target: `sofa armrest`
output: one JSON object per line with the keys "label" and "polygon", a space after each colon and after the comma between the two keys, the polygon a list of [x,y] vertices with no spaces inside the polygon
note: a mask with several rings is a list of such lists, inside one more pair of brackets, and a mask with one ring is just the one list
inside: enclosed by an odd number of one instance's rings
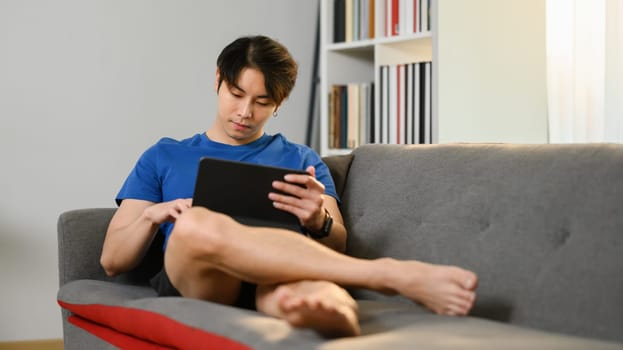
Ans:
{"label": "sofa armrest", "polygon": [[60,286],[74,280],[83,279],[111,280],[104,272],[99,262],[104,239],[108,225],[115,211],[115,208],[91,208],[67,211],[60,215],[57,223],[58,243],[59,280]]}
{"label": "sofa armrest", "polygon": [[57,226],[58,236],[59,282],[60,286],[74,280],[83,279],[89,279],[118,282],[128,284],[145,285],[152,276],[162,268],[163,256],[162,248],[164,240],[163,234],[158,233],[153,241],[151,246],[138,266],[132,270],[112,278],[107,276],[100,264],[100,257],[106,232],[110,221],[116,209],[112,208],[90,208],[73,210],[62,213],[59,217]]}

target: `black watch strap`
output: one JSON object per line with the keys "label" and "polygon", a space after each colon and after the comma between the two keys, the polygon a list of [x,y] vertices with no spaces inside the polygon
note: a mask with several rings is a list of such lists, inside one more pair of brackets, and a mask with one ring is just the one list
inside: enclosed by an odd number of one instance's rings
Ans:
{"label": "black watch strap", "polygon": [[325,217],[323,225],[320,231],[312,231],[305,227],[302,227],[302,232],[308,236],[315,239],[319,239],[327,237],[330,234],[333,223],[333,218],[325,207]]}

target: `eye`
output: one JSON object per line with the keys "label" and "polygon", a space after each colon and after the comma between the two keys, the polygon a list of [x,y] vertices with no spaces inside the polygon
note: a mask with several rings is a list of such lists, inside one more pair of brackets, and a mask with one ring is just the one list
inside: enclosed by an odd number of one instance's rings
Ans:
{"label": "eye", "polygon": [[268,106],[269,104],[268,102],[262,101],[256,101],[257,104],[261,106]]}
{"label": "eye", "polygon": [[239,98],[243,97],[243,93],[240,91],[234,88],[230,88],[229,91],[231,95],[237,98]]}

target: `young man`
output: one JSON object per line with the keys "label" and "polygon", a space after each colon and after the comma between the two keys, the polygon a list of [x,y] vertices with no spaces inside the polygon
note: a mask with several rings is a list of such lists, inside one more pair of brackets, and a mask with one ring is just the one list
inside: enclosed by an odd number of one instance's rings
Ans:
{"label": "young man", "polygon": [[[108,228],[101,257],[101,264],[108,275],[114,275],[130,270],[139,263],[159,228],[165,235],[164,269],[152,279],[152,285],[161,296],[177,295],[252,308],[285,320],[295,327],[309,327],[326,336],[352,336],[360,333],[356,303],[341,286],[363,287],[385,293],[399,293],[441,314],[466,315],[474,303],[477,278],[475,274],[457,267],[432,265],[416,261],[399,261],[389,258],[362,260],[344,255],[346,235],[333,182],[328,169],[319,156],[308,147],[289,142],[280,134],[271,136],[264,133],[264,127],[290,93],[296,81],[297,65],[285,47],[266,36],[241,37],[227,46],[218,57],[215,84],[217,99],[216,119],[206,132],[181,141],[164,138],[143,153],[116,198],[119,207]],[[291,174],[273,184],[276,192],[268,194],[275,207],[297,216],[305,234],[274,228],[244,226],[225,215],[192,205],[191,201],[199,160],[203,155],[306,170],[308,175]]]}

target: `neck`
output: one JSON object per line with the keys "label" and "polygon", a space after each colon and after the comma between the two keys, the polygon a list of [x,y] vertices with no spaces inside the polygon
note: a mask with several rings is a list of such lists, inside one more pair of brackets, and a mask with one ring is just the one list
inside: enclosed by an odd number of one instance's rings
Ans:
{"label": "neck", "polygon": [[257,140],[263,136],[263,132],[258,134],[257,137],[241,139],[237,139],[229,136],[230,135],[224,135],[213,128],[209,128],[205,133],[208,139],[212,141],[233,146],[238,146],[248,144]]}

